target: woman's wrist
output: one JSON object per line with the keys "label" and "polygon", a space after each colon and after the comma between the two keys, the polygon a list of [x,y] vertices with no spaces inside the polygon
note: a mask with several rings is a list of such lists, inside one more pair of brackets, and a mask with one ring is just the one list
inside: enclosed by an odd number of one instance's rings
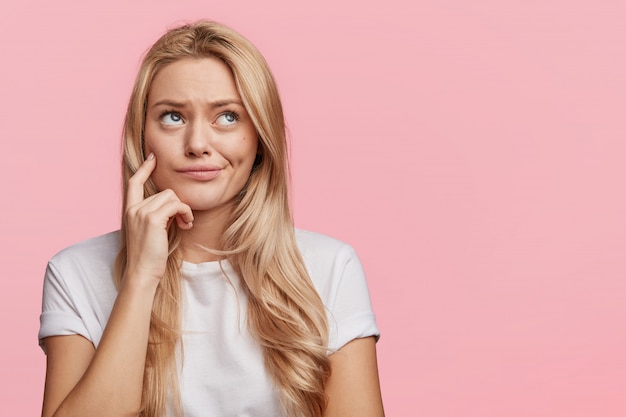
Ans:
{"label": "woman's wrist", "polygon": [[159,279],[136,272],[128,272],[124,274],[120,291],[129,292],[137,292],[140,294],[150,295],[154,296],[155,293],[161,279]]}

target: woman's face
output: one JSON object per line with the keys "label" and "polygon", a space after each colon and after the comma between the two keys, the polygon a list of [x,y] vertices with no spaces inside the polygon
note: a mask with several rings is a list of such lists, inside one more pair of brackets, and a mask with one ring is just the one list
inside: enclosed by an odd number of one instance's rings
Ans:
{"label": "woman's face", "polygon": [[213,210],[231,204],[247,182],[256,156],[258,143],[256,131],[243,105],[230,70],[222,61],[216,58],[191,59],[186,58],[167,65],[158,72],[152,83],[147,102],[145,128],[145,151],[147,156],[152,151],[156,157],[156,166],[151,179],[159,190],[172,189],[180,199],[195,211]]}

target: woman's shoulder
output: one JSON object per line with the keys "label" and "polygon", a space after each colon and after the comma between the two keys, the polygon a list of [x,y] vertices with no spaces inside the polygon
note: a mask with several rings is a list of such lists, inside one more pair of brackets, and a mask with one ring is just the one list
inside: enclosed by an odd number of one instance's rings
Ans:
{"label": "woman's shoulder", "polygon": [[362,274],[360,261],[355,251],[351,245],[338,239],[319,233],[298,229],[295,232],[297,244],[303,259],[311,278],[321,292],[324,286],[335,286],[343,279],[347,271],[349,275],[356,267],[358,274]]}
{"label": "woman's shoulder", "polygon": [[327,259],[338,258],[346,258],[355,257],[356,255],[351,245],[338,239],[324,234],[296,228],[295,231],[296,240],[300,251],[305,258],[312,256],[321,257]]}
{"label": "woman's shoulder", "polygon": [[109,233],[78,242],[62,250],[51,258],[50,264],[60,267],[65,267],[78,264],[82,265],[89,264],[111,265],[114,261],[120,248],[120,236],[119,231],[114,231]]}
{"label": "woman's shoulder", "polygon": [[352,247],[343,241],[322,234],[296,229],[296,238],[310,277],[323,303],[327,310],[329,330],[329,351],[334,352],[353,339],[372,336],[378,337],[380,333],[376,325],[364,271],[360,261]]}
{"label": "woman's shoulder", "polygon": [[62,250],[52,257],[47,266],[44,280],[40,335],[39,340],[49,336],[80,334],[98,346],[104,324],[106,323],[116,297],[117,292],[113,279],[113,270],[119,246],[119,232],[114,232],[79,242]]}

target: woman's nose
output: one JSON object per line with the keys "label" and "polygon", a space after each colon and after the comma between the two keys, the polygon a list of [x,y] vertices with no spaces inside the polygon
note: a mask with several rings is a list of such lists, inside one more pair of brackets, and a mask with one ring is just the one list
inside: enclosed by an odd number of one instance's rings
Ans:
{"label": "woman's nose", "polygon": [[198,121],[190,123],[188,126],[186,141],[185,146],[186,146],[185,153],[188,156],[194,156],[198,157],[204,155],[210,155],[212,150],[211,145],[211,130],[207,123]]}

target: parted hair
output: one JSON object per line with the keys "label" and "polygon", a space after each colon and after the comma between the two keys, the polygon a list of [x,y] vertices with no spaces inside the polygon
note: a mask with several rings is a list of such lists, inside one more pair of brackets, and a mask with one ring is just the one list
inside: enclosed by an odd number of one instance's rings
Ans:
{"label": "parted hair", "polygon": [[[142,62],[129,102],[123,132],[123,194],[125,199],[129,179],[145,159],[143,137],[147,97],[154,77],[164,66],[181,59],[219,58],[230,68],[243,103],[256,129],[259,141],[259,154],[246,185],[238,196],[228,225],[216,250],[225,255],[241,279],[248,303],[247,324],[250,333],[261,346],[267,371],[278,389],[283,410],[290,416],[321,417],[326,404],[325,385],[331,372],[327,353],[328,327],[324,306],[311,281],[296,243],[288,195],[288,154],[283,111],[275,82],[264,58],[248,40],[233,30],[215,22],[200,21],[169,30],[147,52]],[[153,306],[144,375],[141,416],[159,417],[165,414],[169,400],[175,409],[182,414],[177,375],[176,351],[181,343],[181,305],[180,270],[182,261],[179,231],[174,221],[169,230],[169,254],[166,271],[158,287]],[[118,288],[124,279],[127,257],[125,215],[121,217],[121,248],[116,261],[115,278]],[[144,187],[145,198],[159,192],[149,180]]]}

